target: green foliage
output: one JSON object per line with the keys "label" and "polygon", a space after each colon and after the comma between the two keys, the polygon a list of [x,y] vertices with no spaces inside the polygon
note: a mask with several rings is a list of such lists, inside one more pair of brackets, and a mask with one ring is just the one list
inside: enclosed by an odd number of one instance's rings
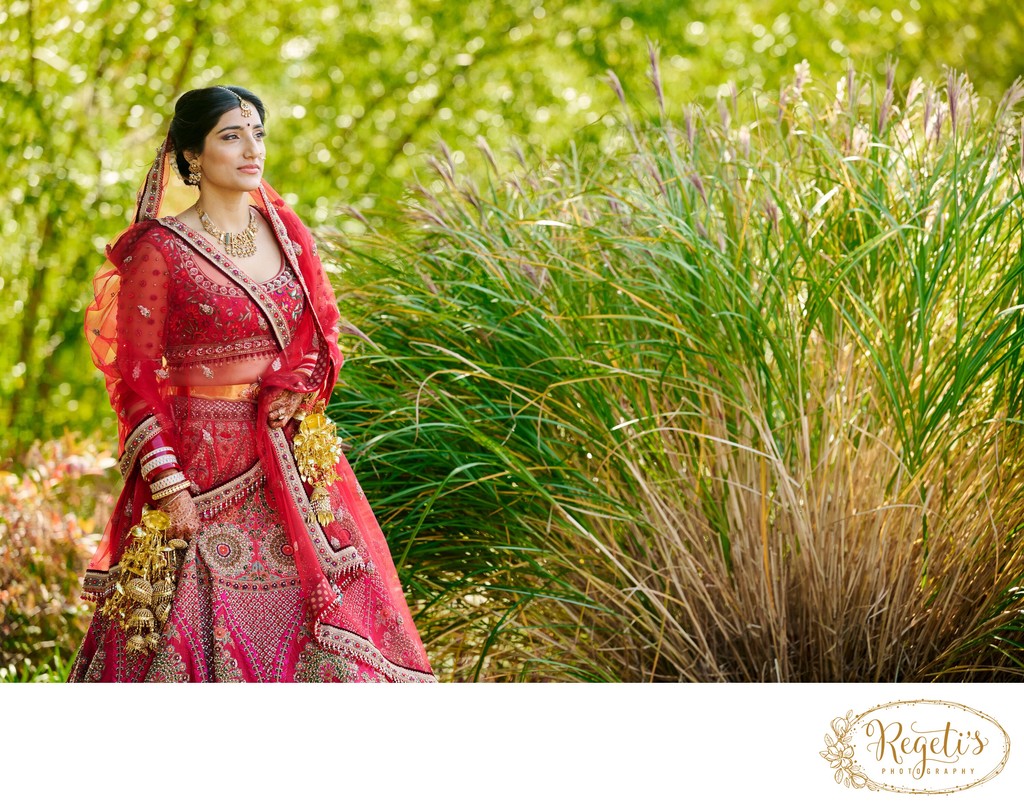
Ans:
{"label": "green foliage", "polygon": [[65,427],[113,433],[114,425],[99,378],[92,370],[81,331],[82,312],[104,245],[126,224],[135,192],[168,124],[174,100],[188,88],[226,81],[249,86],[263,97],[269,109],[268,176],[312,225],[354,226],[338,214],[343,205],[385,208],[401,197],[439,138],[451,143],[456,164],[466,160],[479,136],[500,150],[516,139],[543,152],[606,142],[614,130],[615,96],[602,79],[613,68],[634,98],[647,85],[645,39],[662,43],[664,81],[678,99],[712,100],[731,85],[771,89],[803,58],[828,75],[837,74],[847,58],[880,76],[885,54],[897,55],[903,72],[936,79],[944,62],[968,69],[985,95],[997,96],[1022,69],[1022,13],[1014,5],[985,0],[951,3],[759,1],[728,6],[709,0],[681,2],[626,0],[506,0],[457,5],[430,0],[245,3],[198,0],[180,3],[17,0],[0,9],[0,102],[6,126],[0,131],[0,204],[14,215],[2,223],[0,338],[0,448],[17,456],[34,438],[60,435]]}
{"label": "green foliage", "polygon": [[[920,680],[1020,677],[1022,524],[1020,425],[1022,322],[1020,83],[992,110],[956,72],[943,85],[880,83],[851,71],[834,91],[800,69],[767,115],[748,95],[676,117],[671,98],[655,97],[664,117],[650,125],[628,114],[611,153],[573,152],[538,166],[527,161],[480,184],[447,154],[435,164],[439,184],[418,190],[402,239],[389,230],[337,241],[345,308],[359,324],[333,410],[366,460],[356,468],[370,501],[383,513],[420,609],[417,619],[441,672],[456,679],[706,680]],[[485,150],[480,166],[498,162]]]}
{"label": "green foliage", "polygon": [[[911,678],[1000,675],[1020,668],[1016,421],[1020,418],[1018,141],[1004,114],[980,107],[951,139],[949,97],[975,98],[957,82],[939,90],[943,64],[968,70],[983,98],[996,99],[1024,69],[1024,10],[996,1],[751,3],[520,0],[458,6],[428,0],[248,3],[17,0],[0,9],[0,203],[12,214],[0,226],[0,451],[20,458],[30,442],[72,429],[116,435],[105,392],[82,340],[82,313],[104,244],[125,225],[137,189],[181,91],[221,81],[251,86],[269,106],[269,177],[306,220],[337,241],[342,311],[374,342],[353,342],[335,407],[365,457],[358,469],[395,545],[444,673],[464,679]],[[85,614],[68,606],[87,530],[57,524],[65,513],[100,521],[104,508],[66,500],[68,482],[47,488],[29,467],[3,479],[3,582],[28,582],[14,601],[6,584],[2,679],[60,678]],[[646,39],[660,42],[658,93],[651,97]],[[899,59],[891,97],[881,88],[888,55]],[[820,82],[793,79],[793,66],[807,59]],[[436,171],[427,167],[439,139],[452,145]],[[625,126],[615,96],[632,99]],[[511,171],[496,156],[520,155]]]}

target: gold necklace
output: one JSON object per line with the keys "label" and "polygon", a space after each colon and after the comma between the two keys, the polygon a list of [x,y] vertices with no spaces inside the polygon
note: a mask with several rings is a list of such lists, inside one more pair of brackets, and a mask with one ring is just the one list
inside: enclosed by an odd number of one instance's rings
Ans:
{"label": "gold necklace", "polygon": [[258,220],[252,208],[249,209],[250,219],[248,226],[241,232],[233,233],[222,231],[215,226],[205,211],[196,203],[195,208],[204,229],[223,244],[225,253],[235,257],[247,257],[256,254],[255,236],[258,228]]}

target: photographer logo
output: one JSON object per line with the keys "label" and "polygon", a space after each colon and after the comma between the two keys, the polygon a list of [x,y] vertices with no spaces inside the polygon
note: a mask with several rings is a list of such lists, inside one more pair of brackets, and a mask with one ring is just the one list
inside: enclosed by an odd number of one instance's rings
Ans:
{"label": "photographer logo", "polygon": [[824,735],[825,749],[819,753],[833,769],[835,782],[847,787],[907,793],[932,794],[959,792],[982,784],[999,774],[1007,762],[1010,744],[1008,735],[993,717],[957,703],[935,700],[886,702],[854,717],[853,710],[831,722],[832,733]]}

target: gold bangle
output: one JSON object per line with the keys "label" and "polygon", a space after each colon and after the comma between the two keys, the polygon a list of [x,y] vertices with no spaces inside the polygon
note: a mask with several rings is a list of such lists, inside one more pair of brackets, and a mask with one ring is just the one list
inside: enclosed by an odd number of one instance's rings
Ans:
{"label": "gold bangle", "polygon": [[191,486],[191,481],[186,480],[162,490],[158,493],[153,493],[152,495],[154,500],[161,500],[179,492],[186,490]]}

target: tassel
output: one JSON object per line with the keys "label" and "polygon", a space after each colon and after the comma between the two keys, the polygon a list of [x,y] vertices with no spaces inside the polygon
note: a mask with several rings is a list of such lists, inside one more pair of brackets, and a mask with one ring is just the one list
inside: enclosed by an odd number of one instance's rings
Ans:
{"label": "tassel", "polygon": [[335,423],[324,413],[325,405],[321,400],[301,421],[298,433],[293,440],[294,453],[298,470],[302,480],[314,487],[309,499],[315,516],[321,526],[327,526],[334,521],[328,487],[339,479],[335,468],[341,457],[341,444]]}
{"label": "tassel", "polygon": [[113,593],[102,606],[102,615],[115,620],[128,634],[127,648],[133,651],[156,650],[162,629],[170,613],[170,606],[175,592],[180,551],[188,545],[180,538],[166,539],[166,532],[170,525],[170,518],[165,512],[148,506],[144,506],[140,523],[130,529],[131,542],[120,560],[118,576]]}
{"label": "tassel", "polygon": [[320,525],[325,526],[330,525],[334,520],[334,516],[330,506],[330,499],[328,491],[323,486],[317,485],[313,490],[310,500],[315,515]]}

